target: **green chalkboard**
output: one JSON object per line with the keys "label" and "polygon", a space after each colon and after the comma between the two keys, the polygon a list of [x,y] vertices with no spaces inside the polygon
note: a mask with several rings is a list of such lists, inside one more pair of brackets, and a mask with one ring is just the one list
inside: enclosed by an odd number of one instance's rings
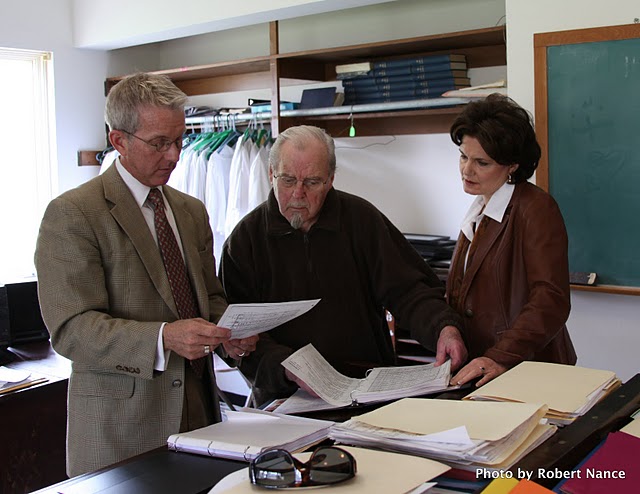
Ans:
{"label": "green chalkboard", "polygon": [[546,93],[548,190],[558,202],[564,217],[569,237],[570,271],[597,272],[598,284],[640,287],[640,37],[561,44],[546,47]]}

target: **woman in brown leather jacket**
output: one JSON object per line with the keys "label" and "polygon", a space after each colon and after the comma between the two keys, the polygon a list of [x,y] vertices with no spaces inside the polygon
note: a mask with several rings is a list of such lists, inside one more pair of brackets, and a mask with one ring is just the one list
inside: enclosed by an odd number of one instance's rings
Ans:
{"label": "woman in brown leather jacket", "polygon": [[450,305],[465,318],[464,332],[470,360],[452,379],[453,384],[462,384],[480,377],[478,387],[525,360],[544,361],[575,365],[576,355],[565,324],[570,312],[570,296],[566,229],[559,207],[549,194],[527,181],[536,169],[541,153],[528,112],[506,96],[494,94],[483,100],[469,103],[452,125],[449,135],[460,151],[460,170],[464,192],[477,196],[463,221],[447,284],[447,295]]}

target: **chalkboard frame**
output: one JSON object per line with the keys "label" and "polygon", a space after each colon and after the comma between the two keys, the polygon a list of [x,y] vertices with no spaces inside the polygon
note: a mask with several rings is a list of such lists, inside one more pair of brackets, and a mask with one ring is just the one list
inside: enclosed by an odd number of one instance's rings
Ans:
{"label": "chalkboard frame", "polygon": [[[535,119],[536,131],[542,150],[542,155],[536,174],[536,184],[545,190],[549,192],[549,168],[554,163],[549,163],[548,108],[548,62],[547,58],[548,48],[554,46],[640,38],[640,24],[628,24],[624,25],[600,27],[534,34],[534,75]],[[640,286],[597,285],[593,286],[572,285],[572,289],[628,295],[640,295]]]}

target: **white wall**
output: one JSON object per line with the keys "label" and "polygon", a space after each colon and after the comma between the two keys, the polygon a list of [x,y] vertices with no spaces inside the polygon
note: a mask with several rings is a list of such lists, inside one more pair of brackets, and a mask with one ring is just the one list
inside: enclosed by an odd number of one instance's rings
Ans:
{"label": "white wall", "polygon": [[[535,33],[633,23],[635,18],[640,16],[637,0],[615,0],[603,8],[599,2],[579,0],[538,0],[534,3],[520,0],[506,0],[507,23],[508,75],[510,95],[533,113],[535,106],[534,95],[533,34]],[[640,346],[640,332],[637,325],[640,320],[640,301],[639,297],[574,291],[572,293],[572,310],[568,326],[578,354],[578,365],[614,370],[624,381],[640,371],[640,365],[637,351]]]}
{"label": "white wall", "polygon": [[[126,0],[73,0],[73,11],[74,17],[73,30],[75,46],[89,48],[112,49],[251,25],[278,19],[285,19],[319,13],[345,9],[394,0],[271,0],[267,2],[259,0],[243,0],[239,2],[232,2],[217,0],[191,0],[183,1],[178,4],[173,0],[137,0],[133,2]],[[117,16],[118,22],[108,22],[117,13],[125,14]]]}
{"label": "white wall", "polygon": [[[419,36],[488,27],[503,23],[504,0],[397,0],[397,1],[334,12],[281,20],[279,24],[279,34],[280,52],[284,53]],[[269,54],[268,35],[268,23],[237,29],[217,32],[159,43],[155,45],[160,55],[160,67],[164,69],[203,64]],[[127,49],[121,49],[120,53],[127,53]]]}
{"label": "white wall", "polygon": [[[40,0],[16,1],[2,0],[0,7],[0,46],[11,48],[52,51],[54,62],[55,96],[57,140],[57,179],[60,192],[82,183],[96,174],[96,167],[77,167],[77,151],[81,149],[102,149],[105,145],[105,135],[103,123],[104,81],[107,74],[107,52],[73,49],[71,37],[71,19],[70,0]],[[18,162],[4,166],[19,166]],[[3,74],[4,78],[11,74]]]}

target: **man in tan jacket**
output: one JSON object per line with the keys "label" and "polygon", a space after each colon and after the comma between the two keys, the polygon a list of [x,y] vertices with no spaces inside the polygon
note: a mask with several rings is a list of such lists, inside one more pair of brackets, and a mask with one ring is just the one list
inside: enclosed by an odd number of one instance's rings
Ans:
{"label": "man in tan jacket", "polygon": [[[214,325],[227,306],[223,290],[215,274],[212,235],[203,203],[165,185],[179,158],[185,126],[184,113],[185,96],[168,78],[140,73],[119,82],[108,95],[105,114],[110,131],[108,137],[121,156],[104,174],[54,199],[47,208],[40,229],[35,257],[41,308],[55,350],[72,361],[68,400],[67,473],[72,476],[91,471],[166,444],[168,435],[201,427],[221,419],[210,352],[223,342],[231,357],[254,350],[255,340],[229,340],[229,330]],[[163,239],[171,237],[175,256],[169,256],[163,248]],[[175,280],[176,275],[183,283],[177,292]],[[164,222],[160,227],[158,206]]]}

